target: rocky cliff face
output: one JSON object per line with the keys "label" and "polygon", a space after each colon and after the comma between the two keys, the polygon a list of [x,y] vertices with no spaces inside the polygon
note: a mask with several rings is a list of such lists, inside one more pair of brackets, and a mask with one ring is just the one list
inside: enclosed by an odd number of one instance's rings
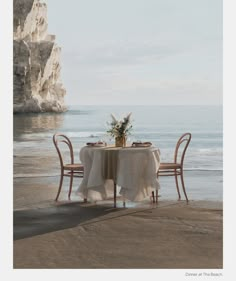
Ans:
{"label": "rocky cliff face", "polygon": [[55,35],[49,35],[47,32],[47,8],[46,4],[39,0],[14,0],[14,18],[13,67],[14,113],[23,112],[62,112],[66,110],[64,99],[66,92],[62,84],[60,77],[60,53],[61,49],[55,44]]}

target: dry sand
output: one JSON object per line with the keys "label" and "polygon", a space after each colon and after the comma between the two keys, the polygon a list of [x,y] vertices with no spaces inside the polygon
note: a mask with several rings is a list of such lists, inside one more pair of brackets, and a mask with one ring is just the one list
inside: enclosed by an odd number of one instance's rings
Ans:
{"label": "dry sand", "polygon": [[100,202],[96,204],[89,203],[85,204],[74,195],[71,202],[67,201],[65,190],[60,197],[64,200],[57,203],[53,202],[57,188],[55,184],[45,183],[36,186],[33,179],[28,181],[17,179],[14,184],[14,249],[13,254],[14,268],[25,268],[92,269],[138,269],[223,269],[223,229],[222,202],[200,201],[192,201],[188,204],[184,201],[164,201],[161,197],[158,205],[154,205],[147,201],[137,204],[128,202],[126,208],[122,208],[122,202],[118,200],[118,208],[114,209],[111,200]]}

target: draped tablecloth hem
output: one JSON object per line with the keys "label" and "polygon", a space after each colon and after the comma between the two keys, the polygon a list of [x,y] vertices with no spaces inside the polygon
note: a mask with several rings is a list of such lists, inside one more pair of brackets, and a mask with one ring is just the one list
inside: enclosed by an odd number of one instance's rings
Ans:
{"label": "draped tablecloth hem", "polygon": [[108,199],[113,198],[114,194],[114,182],[111,180],[105,180],[103,185],[89,186],[81,184],[77,190],[76,193],[84,198],[86,198],[91,201],[95,201],[104,200]]}
{"label": "draped tablecloth hem", "polygon": [[138,192],[137,189],[127,189],[122,187],[120,191],[120,196],[121,194],[124,198],[133,202],[136,202],[141,201],[147,198],[150,198],[152,194],[152,191],[154,191],[157,189],[150,186],[146,187],[142,187]]}

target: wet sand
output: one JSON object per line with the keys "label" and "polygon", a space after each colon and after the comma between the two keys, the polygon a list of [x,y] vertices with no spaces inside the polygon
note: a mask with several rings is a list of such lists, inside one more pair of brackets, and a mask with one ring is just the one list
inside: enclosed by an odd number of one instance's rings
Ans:
{"label": "wet sand", "polygon": [[85,204],[73,193],[71,201],[67,201],[65,187],[57,204],[54,200],[57,190],[57,181],[47,178],[40,182],[35,178],[29,179],[19,178],[14,180],[14,247],[13,252],[14,268],[57,269],[163,269],[223,269],[223,217],[222,202],[206,201],[192,201],[188,204],[184,201],[167,201],[160,198],[158,206],[147,201],[140,203],[127,202],[126,209],[122,205],[122,200],[118,200],[118,207],[114,209],[112,200]]}

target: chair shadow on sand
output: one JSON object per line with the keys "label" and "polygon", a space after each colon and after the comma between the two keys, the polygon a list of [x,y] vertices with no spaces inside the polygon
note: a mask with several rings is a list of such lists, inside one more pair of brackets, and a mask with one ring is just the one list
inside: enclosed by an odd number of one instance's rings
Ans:
{"label": "chair shadow on sand", "polygon": [[109,213],[118,211],[119,210],[106,206],[92,206],[86,207],[84,203],[80,202],[74,202],[76,203],[65,204],[51,207],[47,208],[34,209],[22,210],[14,211],[13,218],[13,232],[14,240],[22,239],[51,232],[75,227],[87,221],[103,216],[107,215]]}

